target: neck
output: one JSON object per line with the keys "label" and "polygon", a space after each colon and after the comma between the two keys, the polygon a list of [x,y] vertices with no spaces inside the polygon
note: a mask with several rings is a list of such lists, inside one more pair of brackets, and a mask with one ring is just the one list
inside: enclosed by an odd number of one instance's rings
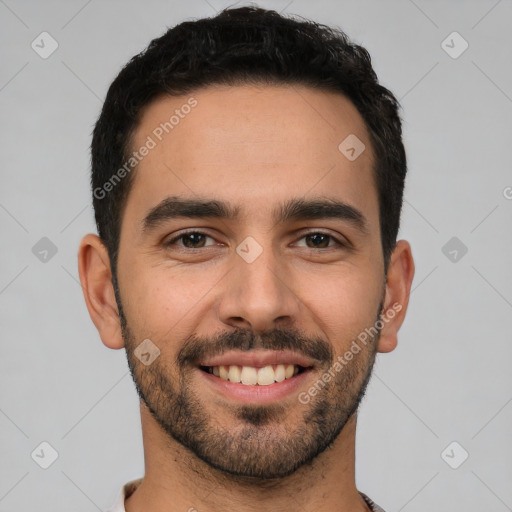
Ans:
{"label": "neck", "polygon": [[355,487],[355,440],[357,412],[351,417],[333,444],[311,462],[285,478],[267,480],[229,475],[208,465],[167,435],[154,420],[145,406],[141,403],[141,418],[144,443],[145,475],[141,484],[125,503],[126,512],[141,512],[148,510],[155,512],[191,511],[210,512],[219,512],[236,508],[237,512],[251,512],[265,510],[280,512],[301,509],[319,512],[368,512],[367,506]]}

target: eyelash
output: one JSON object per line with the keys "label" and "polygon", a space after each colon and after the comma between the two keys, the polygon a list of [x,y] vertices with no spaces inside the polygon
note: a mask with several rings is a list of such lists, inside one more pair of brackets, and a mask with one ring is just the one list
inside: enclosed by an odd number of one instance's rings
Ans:
{"label": "eyelash", "polygon": [[[327,237],[331,240],[335,242],[335,246],[331,246],[323,248],[318,248],[306,247],[306,249],[316,250],[321,249],[325,250],[330,249],[336,246],[341,247],[348,247],[347,244],[342,242],[338,239],[329,233],[321,231],[312,231],[302,235],[299,239],[299,241],[308,236],[315,235],[322,235]],[[192,230],[187,232],[183,232],[179,235],[164,243],[166,247],[174,245],[176,241],[180,240],[187,236],[192,234],[196,234],[204,236],[213,239],[212,236],[204,232],[195,230]],[[206,247],[193,248],[189,248],[184,246],[180,246],[180,250],[191,251],[197,251],[201,249],[205,249]]]}

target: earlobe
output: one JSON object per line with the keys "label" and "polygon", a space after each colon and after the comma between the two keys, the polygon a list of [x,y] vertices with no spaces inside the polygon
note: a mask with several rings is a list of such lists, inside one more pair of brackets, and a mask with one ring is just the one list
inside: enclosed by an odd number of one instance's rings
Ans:
{"label": "earlobe", "polygon": [[385,291],[384,307],[381,314],[382,328],[378,345],[378,352],[385,353],[390,352],[396,348],[398,340],[398,332],[405,318],[408,305],[410,292],[415,269],[411,248],[409,243],[403,239],[397,242],[391,257],[388,269]]}
{"label": "earlobe", "polygon": [[106,247],[98,236],[93,234],[88,234],[81,240],[78,255],[79,276],[85,300],[90,316],[98,331],[103,343],[108,347],[114,349],[124,348],[117,305],[113,288],[110,261]]}

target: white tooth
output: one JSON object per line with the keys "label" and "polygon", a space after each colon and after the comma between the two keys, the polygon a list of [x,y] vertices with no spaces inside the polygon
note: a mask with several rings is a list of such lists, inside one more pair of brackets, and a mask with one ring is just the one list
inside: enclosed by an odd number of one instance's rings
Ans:
{"label": "white tooth", "polygon": [[242,367],[241,376],[241,382],[246,385],[253,385],[257,384],[258,378],[257,374],[257,370],[253,367],[244,366]]}
{"label": "white tooth", "polygon": [[237,383],[239,383],[241,379],[241,373],[240,368],[236,365],[231,365],[229,368],[228,377],[230,382]]}
{"label": "white tooth", "polygon": [[219,368],[220,367],[217,366],[213,367],[213,374],[218,377],[220,376],[220,373]]}
{"label": "white tooth", "polygon": [[292,377],[294,373],[294,370],[295,366],[293,365],[287,365],[285,369],[285,378],[287,379]]}
{"label": "white tooth", "polygon": [[275,378],[276,382],[283,382],[281,381],[285,380],[285,366],[281,364],[280,364],[276,366],[275,373]]}
{"label": "white tooth", "polygon": [[258,381],[257,379],[258,384],[263,386],[273,384],[275,381],[275,374],[272,366],[266,366],[264,367],[259,369],[257,374],[258,376]]}
{"label": "white tooth", "polygon": [[220,378],[222,378],[224,380],[228,380],[228,371],[225,366],[220,366],[219,368],[219,372]]}

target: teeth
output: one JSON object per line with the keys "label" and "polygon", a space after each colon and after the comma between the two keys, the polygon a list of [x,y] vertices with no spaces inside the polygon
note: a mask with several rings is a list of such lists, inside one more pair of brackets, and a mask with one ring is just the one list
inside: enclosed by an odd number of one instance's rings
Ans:
{"label": "teeth", "polygon": [[276,382],[280,382],[284,380],[285,380],[285,366],[281,364],[279,365],[277,365],[275,371],[275,378]]}
{"label": "teeth", "polygon": [[270,365],[260,368],[233,365],[229,366],[221,366],[211,367],[209,371],[224,380],[236,383],[241,383],[245,385],[257,385],[264,386],[273,384],[275,382],[281,382],[298,374],[299,370],[298,366],[292,364],[288,365],[278,364],[280,365]]}
{"label": "teeth", "polygon": [[235,365],[233,365],[229,367],[228,376],[229,381],[235,383],[239,383],[241,380],[241,371],[239,367]]}
{"label": "teeth", "polygon": [[256,368],[252,367],[244,366],[243,368],[242,366],[241,377],[241,382],[246,385],[254,385],[257,383],[258,379],[257,372]]}
{"label": "teeth", "polygon": [[294,365],[287,365],[285,371],[285,378],[291,378],[294,374]]}
{"label": "teeth", "polygon": [[219,376],[224,380],[228,380],[228,371],[227,371],[225,366],[220,366],[219,369]]}
{"label": "teeth", "polygon": [[258,375],[258,379],[257,381],[258,385],[264,386],[272,384],[275,382],[275,373],[272,367],[273,366],[265,366],[267,367],[260,368],[257,373]]}

